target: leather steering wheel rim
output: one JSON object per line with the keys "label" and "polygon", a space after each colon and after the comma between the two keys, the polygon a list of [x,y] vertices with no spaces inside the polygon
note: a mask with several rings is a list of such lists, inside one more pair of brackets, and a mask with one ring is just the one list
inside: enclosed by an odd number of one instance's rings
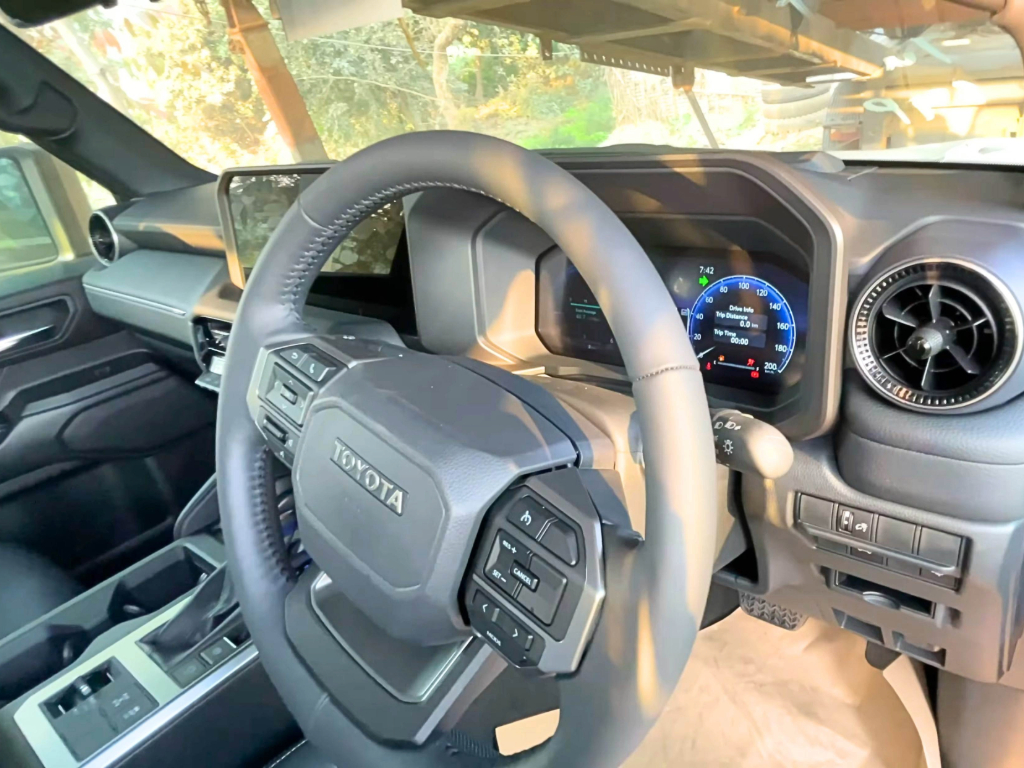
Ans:
{"label": "leather steering wheel rim", "polygon": [[612,556],[606,547],[607,594],[597,630],[578,672],[562,684],[562,719],[557,734],[543,746],[508,760],[514,765],[602,768],[620,765],[642,740],[673,691],[693,647],[709,589],[715,551],[716,491],[713,439],[701,374],[676,307],[651,261],[619,218],[584,184],[546,158],[506,142],[478,134],[442,131],[407,134],[375,144],[333,167],[299,196],[266,246],[244,292],[230,338],[218,409],[217,448],[218,493],[228,559],[248,627],[267,673],[309,740],[345,768],[445,765],[457,758],[435,741],[414,749],[386,745],[368,736],[336,704],[288,641],[284,605],[296,582],[284,549],[274,506],[269,452],[246,403],[259,354],[268,344],[310,333],[302,323],[302,308],[321,265],[357,223],[384,204],[416,192],[438,188],[459,189],[491,197],[515,209],[541,227],[563,249],[594,291],[618,342],[632,384],[645,458],[646,526],[644,543]]}

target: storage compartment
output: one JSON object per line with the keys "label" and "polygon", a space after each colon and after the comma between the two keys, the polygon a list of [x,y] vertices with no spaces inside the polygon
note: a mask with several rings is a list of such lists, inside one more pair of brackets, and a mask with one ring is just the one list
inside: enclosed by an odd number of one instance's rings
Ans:
{"label": "storage compartment", "polygon": [[876,625],[863,621],[837,609],[833,609],[833,613],[839,626],[855,633],[870,641],[880,644],[884,644],[882,630]]}
{"label": "storage compartment", "polygon": [[914,644],[909,642],[901,632],[893,631],[893,639],[896,650],[909,656],[930,664],[940,667],[945,666],[945,657],[946,653],[945,649],[935,646],[923,646]]}
{"label": "storage compartment", "polygon": [[160,610],[188,593],[216,567],[216,563],[197,549],[179,540],[127,570],[62,606],[56,613],[46,616],[0,642],[0,701],[10,701],[49,679],[76,660],[96,638],[113,627]]}
{"label": "storage compartment", "polygon": [[933,602],[902,591],[855,576],[841,572],[835,571],[832,583],[835,588],[856,594],[872,605],[888,608],[894,610],[904,610],[931,617],[934,613],[935,606]]}

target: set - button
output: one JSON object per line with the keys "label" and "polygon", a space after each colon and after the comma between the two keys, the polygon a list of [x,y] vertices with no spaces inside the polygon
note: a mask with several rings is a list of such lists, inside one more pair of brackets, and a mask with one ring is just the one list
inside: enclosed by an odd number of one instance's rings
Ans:
{"label": "set - button", "polygon": [[565,590],[567,581],[565,576],[535,554],[518,539],[502,530],[496,535],[484,567],[484,576],[504,592],[515,599],[522,607],[547,626],[551,624]]}

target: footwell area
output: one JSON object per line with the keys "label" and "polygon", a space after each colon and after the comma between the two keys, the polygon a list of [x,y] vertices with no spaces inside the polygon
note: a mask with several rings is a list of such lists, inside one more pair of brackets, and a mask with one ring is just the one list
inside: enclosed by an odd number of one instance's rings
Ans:
{"label": "footwell area", "polygon": [[813,619],[793,633],[780,629],[738,612],[700,633],[684,675],[662,717],[643,744],[627,763],[627,768],[666,768],[678,766],[745,768],[916,768],[921,762],[921,741],[908,714],[882,674],[864,661],[865,640]]}

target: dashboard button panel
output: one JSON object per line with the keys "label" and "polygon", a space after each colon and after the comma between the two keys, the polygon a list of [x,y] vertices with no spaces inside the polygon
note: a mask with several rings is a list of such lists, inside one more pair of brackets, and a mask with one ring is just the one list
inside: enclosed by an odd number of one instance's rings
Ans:
{"label": "dashboard button panel", "polygon": [[[815,545],[818,549],[844,555],[937,585],[950,589],[957,589],[961,579],[965,544],[962,537],[911,523],[810,496],[801,495],[798,502],[798,521],[815,540]],[[840,535],[846,541],[835,541],[835,534]],[[934,568],[925,567],[927,562],[936,563]],[[833,538],[825,538],[825,531],[829,531]]]}

